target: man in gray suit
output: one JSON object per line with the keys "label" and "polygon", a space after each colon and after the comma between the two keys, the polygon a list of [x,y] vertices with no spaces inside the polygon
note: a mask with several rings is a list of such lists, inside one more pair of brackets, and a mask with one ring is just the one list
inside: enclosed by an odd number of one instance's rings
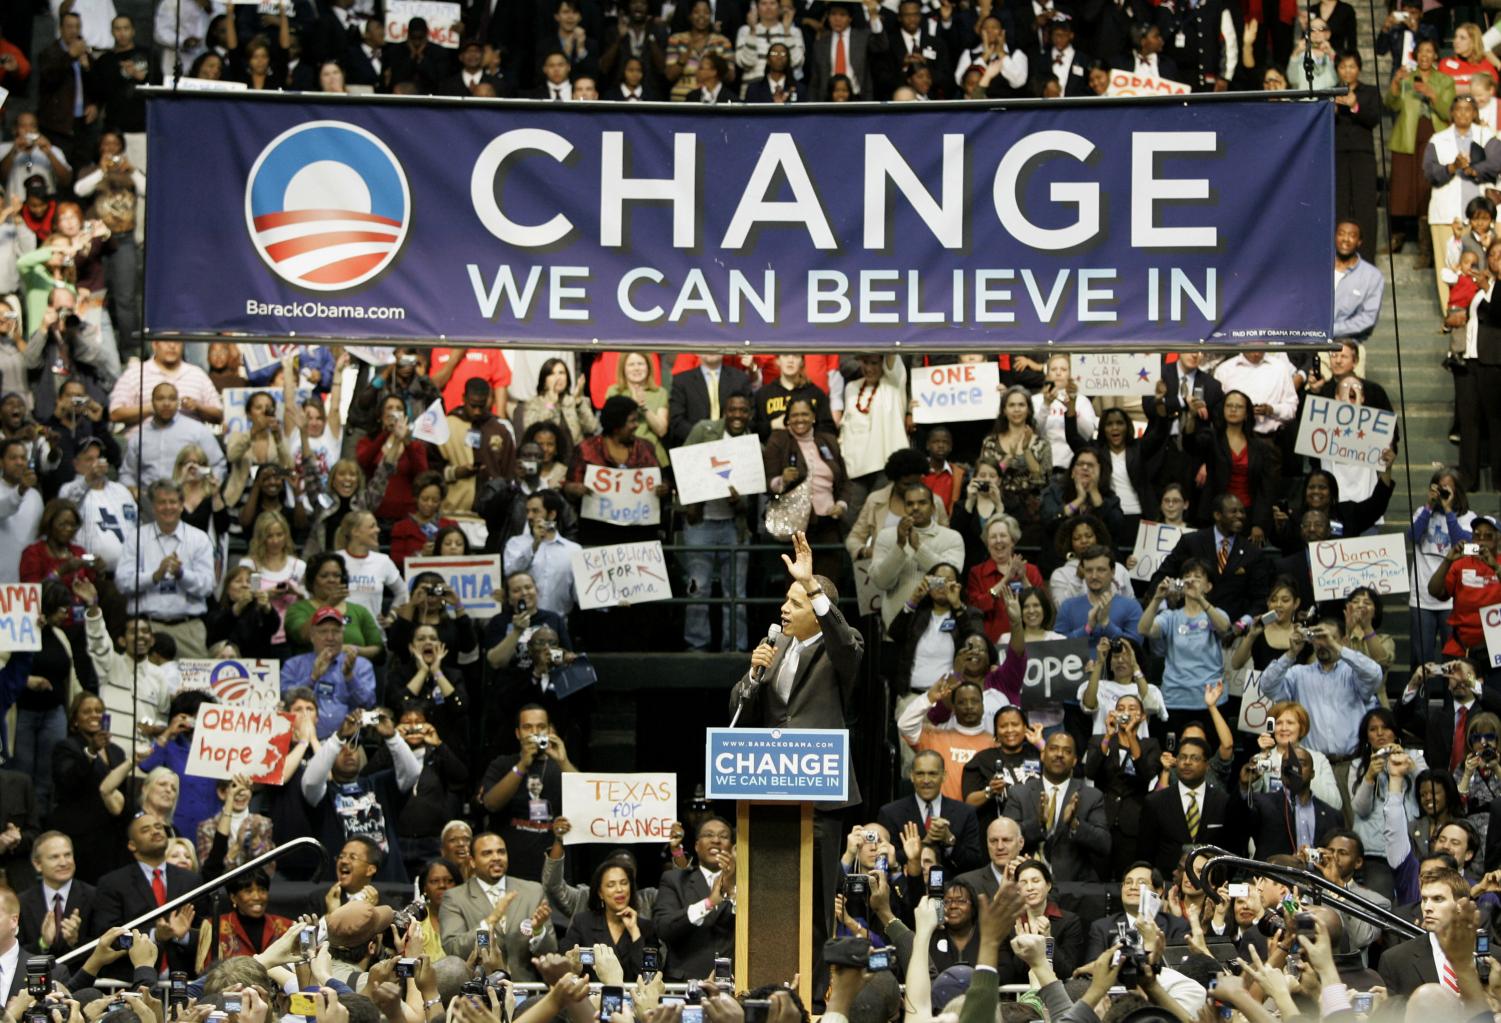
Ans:
{"label": "man in gray suit", "polygon": [[816,101],[829,101],[831,80],[839,73],[849,78],[855,92],[854,99],[872,101],[876,99],[870,65],[870,50],[885,54],[887,46],[879,16],[872,19],[871,28],[853,27],[851,5],[836,2],[829,4],[825,30],[819,33],[813,43],[810,78],[812,99]]}
{"label": "man in gray suit", "polygon": [[[863,655],[863,640],[859,632],[849,626],[836,606],[839,597],[833,581],[813,573],[813,556],[804,532],[794,535],[795,560],[781,555],[792,579],[781,612],[782,635],[774,646],[761,642],[752,653],[750,670],[731,689],[729,713],[741,712],[740,722],[749,727],[846,729],[844,709],[852,694]],[[815,912],[813,948],[820,950],[831,918],[843,839],[839,811],[862,804],[857,781],[851,771],[847,788],[850,800],[839,808],[821,804],[814,816],[814,898]]]}
{"label": "man in gray suit", "polygon": [[549,922],[550,910],[540,883],[507,876],[508,856],[504,840],[494,833],[483,832],[473,837],[470,850],[475,873],[464,885],[446,892],[440,916],[441,942],[446,953],[466,959],[475,945],[475,932],[482,922],[491,930],[491,941],[502,943],[513,980],[540,981],[530,964],[533,956],[556,950],[556,934]]}
{"label": "man in gray suit", "polygon": [[1101,881],[1101,865],[1108,862],[1111,845],[1102,793],[1072,776],[1077,759],[1073,737],[1065,731],[1050,736],[1042,755],[1043,774],[1011,787],[1003,808],[1004,815],[1018,822],[1027,848],[1044,857],[1050,865],[1055,883]]}

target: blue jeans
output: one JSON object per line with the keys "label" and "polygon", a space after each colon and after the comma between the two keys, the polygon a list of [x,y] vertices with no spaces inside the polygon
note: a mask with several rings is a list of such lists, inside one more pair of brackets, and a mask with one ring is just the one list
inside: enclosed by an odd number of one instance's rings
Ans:
{"label": "blue jeans", "polygon": [[66,737],[66,724],[64,707],[57,707],[44,711],[17,709],[14,768],[30,776],[33,780],[36,804],[43,815],[50,806],[51,767],[53,747]]}
{"label": "blue jeans", "polygon": [[[718,576],[721,596],[745,597],[748,562],[748,553],[693,551],[684,555],[689,580],[687,593],[690,598],[711,595],[714,576]],[[684,543],[689,546],[715,545],[733,548],[739,541],[734,519],[716,520],[705,519],[696,524],[685,524],[683,530]],[[693,650],[707,650],[711,637],[708,605],[691,603],[686,606],[684,636],[687,647]],[[735,606],[734,627],[732,635],[730,605],[722,605],[722,645],[727,650],[745,650],[748,646],[746,607]]]}
{"label": "blue jeans", "polygon": [[1410,632],[1412,665],[1415,669],[1423,664],[1440,660],[1442,647],[1449,637],[1450,629],[1447,620],[1450,610],[1428,610],[1410,607]]}

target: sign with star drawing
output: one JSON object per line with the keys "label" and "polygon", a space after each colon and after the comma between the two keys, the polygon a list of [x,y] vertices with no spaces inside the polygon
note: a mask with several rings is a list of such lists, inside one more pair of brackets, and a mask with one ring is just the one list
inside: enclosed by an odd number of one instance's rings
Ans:
{"label": "sign with star drawing", "polygon": [[1394,445],[1394,434],[1397,422],[1396,414],[1390,411],[1309,394],[1305,400],[1295,446],[1296,453],[1319,459],[1323,463],[1336,463],[1381,468],[1382,452]]}
{"label": "sign with star drawing", "polygon": [[766,477],[759,438],[752,433],[745,435],[671,449],[669,455],[673,470],[675,483],[681,503],[687,505],[729,497],[731,487],[741,496],[766,492]]}
{"label": "sign with star drawing", "polygon": [[1078,382],[1080,393],[1092,396],[1143,396],[1153,394],[1160,375],[1160,355],[1148,353],[1132,354],[1089,354],[1071,356],[1071,371],[1073,379]]}

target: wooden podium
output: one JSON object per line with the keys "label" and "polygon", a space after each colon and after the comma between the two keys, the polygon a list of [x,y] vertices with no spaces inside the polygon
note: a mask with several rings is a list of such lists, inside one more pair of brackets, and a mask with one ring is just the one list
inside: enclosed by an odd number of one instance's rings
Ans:
{"label": "wooden podium", "polygon": [[742,992],[768,983],[785,983],[798,976],[798,993],[805,1005],[812,1005],[814,865],[813,804],[809,802],[770,802],[744,801],[737,803],[736,857],[741,869],[736,891],[736,939],[735,988]]}

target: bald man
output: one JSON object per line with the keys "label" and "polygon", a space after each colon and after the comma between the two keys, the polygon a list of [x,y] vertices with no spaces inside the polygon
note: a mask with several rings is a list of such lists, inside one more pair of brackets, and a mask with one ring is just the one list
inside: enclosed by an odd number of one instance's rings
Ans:
{"label": "bald man", "polygon": [[975,891],[994,896],[1003,881],[1013,881],[1015,868],[1023,859],[1024,838],[1019,824],[1013,818],[1002,816],[991,823],[986,832],[986,846],[989,862],[984,866],[959,876],[958,880],[967,882]]}

